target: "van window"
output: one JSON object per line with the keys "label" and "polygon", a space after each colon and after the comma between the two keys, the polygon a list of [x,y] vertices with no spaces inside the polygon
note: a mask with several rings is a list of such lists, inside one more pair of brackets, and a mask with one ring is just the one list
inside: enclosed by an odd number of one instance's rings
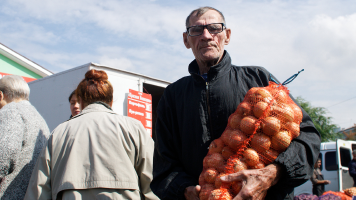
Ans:
{"label": "van window", "polygon": [[336,153],[335,151],[330,151],[332,152],[326,152],[325,155],[325,169],[328,171],[333,171],[337,170]]}
{"label": "van window", "polygon": [[349,149],[340,147],[340,151],[341,165],[344,167],[348,167],[349,162],[351,161],[351,153]]}

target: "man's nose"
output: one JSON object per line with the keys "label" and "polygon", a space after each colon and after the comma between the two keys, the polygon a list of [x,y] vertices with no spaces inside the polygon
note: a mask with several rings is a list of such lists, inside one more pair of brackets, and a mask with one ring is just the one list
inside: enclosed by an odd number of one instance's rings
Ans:
{"label": "man's nose", "polygon": [[211,34],[206,27],[205,27],[201,36],[205,39],[212,39],[212,35]]}

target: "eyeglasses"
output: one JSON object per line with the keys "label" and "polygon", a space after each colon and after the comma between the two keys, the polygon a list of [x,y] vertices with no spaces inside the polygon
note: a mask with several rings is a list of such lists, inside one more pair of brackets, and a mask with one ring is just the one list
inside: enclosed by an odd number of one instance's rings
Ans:
{"label": "eyeglasses", "polygon": [[216,34],[222,32],[226,27],[224,23],[212,23],[210,24],[204,25],[200,25],[188,27],[186,32],[187,32],[189,36],[198,36],[202,34],[203,34],[205,27],[209,32],[211,34]]}

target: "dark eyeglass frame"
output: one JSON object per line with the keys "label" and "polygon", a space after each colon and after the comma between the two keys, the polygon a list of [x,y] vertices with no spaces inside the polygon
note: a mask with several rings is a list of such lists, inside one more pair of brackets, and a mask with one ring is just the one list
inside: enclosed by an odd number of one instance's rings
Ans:
{"label": "dark eyeglass frame", "polygon": [[[226,29],[226,27],[224,23],[210,23],[212,24],[202,25],[191,26],[186,29],[186,33],[190,36],[192,37],[197,36],[199,36],[203,34],[205,28],[206,29],[207,29],[210,34],[216,34],[220,33]],[[215,33],[211,33],[209,29],[208,30],[208,26],[209,26],[213,24],[221,24],[222,26],[222,28],[220,32]],[[202,31],[203,30],[199,35],[192,35],[189,33],[189,29],[191,28],[195,28],[193,27],[203,27]]]}

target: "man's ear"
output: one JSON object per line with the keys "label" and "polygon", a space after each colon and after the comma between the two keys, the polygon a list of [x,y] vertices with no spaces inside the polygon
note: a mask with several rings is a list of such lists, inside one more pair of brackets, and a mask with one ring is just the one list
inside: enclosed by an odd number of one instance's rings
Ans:
{"label": "man's ear", "polygon": [[0,109],[8,103],[5,101],[5,97],[2,91],[0,91]]}
{"label": "man's ear", "polygon": [[188,41],[188,37],[189,37],[187,33],[185,32],[183,32],[183,41],[187,49],[190,49],[191,48],[189,42]]}
{"label": "man's ear", "polygon": [[225,45],[228,45],[230,41],[231,31],[232,30],[228,28],[225,30],[226,34]]}

